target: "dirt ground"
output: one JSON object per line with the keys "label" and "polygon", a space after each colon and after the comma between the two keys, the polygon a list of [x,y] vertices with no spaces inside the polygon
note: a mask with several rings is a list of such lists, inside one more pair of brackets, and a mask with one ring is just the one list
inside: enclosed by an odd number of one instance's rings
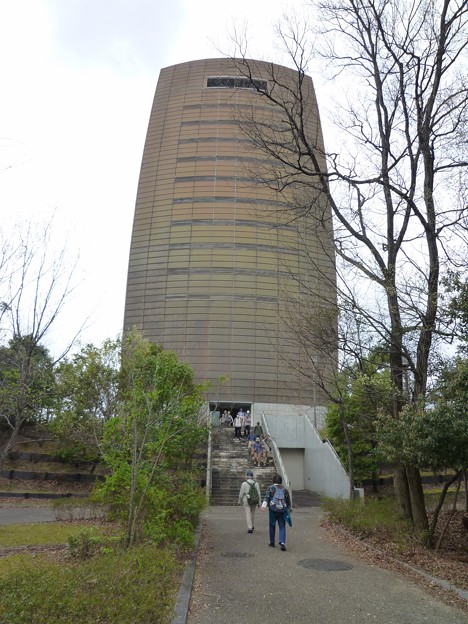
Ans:
{"label": "dirt ground", "polygon": [[[468,612],[468,599],[460,597],[457,593],[442,588],[434,579],[446,581],[460,590],[468,591],[468,552],[464,548],[467,533],[462,524],[463,511],[457,511],[452,519],[442,545],[438,551],[427,549],[416,543],[397,544],[389,540],[386,534],[359,536],[328,521],[324,522],[329,537],[355,555],[373,565],[396,571],[428,589],[432,593],[436,593],[441,599],[450,604],[457,604]],[[438,525],[442,527],[447,519],[449,511],[441,512]],[[437,542],[439,536],[436,532],[435,541]]]}
{"label": "dirt ground", "polygon": [[[92,484],[87,483],[41,480],[12,480],[4,478],[0,478],[0,492],[8,494],[10,492],[17,492],[25,495],[20,498],[13,498],[17,503],[24,499],[31,501],[37,499],[28,498],[28,493],[50,493],[66,495],[72,495],[76,494],[83,495],[87,495],[91,492]],[[0,504],[5,503],[5,497],[0,498]]]}
{"label": "dirt ground", "polygon": [[[430,577],[444,580],[461,590],[468,592],[468,533],[461,522],[465,512],[458,509],[453,516],[444,539],[438,551],[426,549],[416,543],[395,543],[383,532],[376,534],[359,536],[327,521],[324,522],[330,539],[339,543],[352,553],[374,565],[395,570],[436,593],[448,603],[456,603],[468,610],[468,601],[449,591],[442,589],[435,583],[416,571],[421,571]],[[21,492],[27,494],[21,498],[4,496],[0,497],[0,506],[49,505],[50,499],[28,497],[27,493],[39,492],[60,494],[65,497],[89,495],[93,485],[67,482],[35,480],[31,481],[0,478],[0,492]],[[449,511],[442,511],[437,525],[442,528],[448,518]],[[435,538],[435,544],[440,536],[437,532]]]}

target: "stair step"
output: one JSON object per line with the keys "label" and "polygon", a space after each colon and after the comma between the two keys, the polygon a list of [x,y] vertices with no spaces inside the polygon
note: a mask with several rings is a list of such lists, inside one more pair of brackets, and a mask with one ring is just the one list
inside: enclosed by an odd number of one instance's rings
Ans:
{"label": "stair step", "polygon": [[259,484],[262,496],[271,483],[276,472],[274,464],[264,467],[253,466],[252,458],[248,452],[246,442],[235,440],[232,429],[226,428],[221,428],[214,431],[212,455],[212,481],[211,504],[220,505],[237,505],[240,487],[245,478],[247,470],[251,469],[254,473],[255,477]]}

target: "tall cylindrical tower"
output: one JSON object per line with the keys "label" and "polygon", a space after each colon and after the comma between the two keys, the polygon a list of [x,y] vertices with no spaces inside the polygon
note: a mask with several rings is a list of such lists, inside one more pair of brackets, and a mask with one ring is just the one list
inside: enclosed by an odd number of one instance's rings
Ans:
{"label": "tall cylindrical tower", "polygon": [[[259,182],[255,175],[256,167],[268,164],[266,155],[253,147],[238,124],[244,113],[267,122],[279,114],[241,74],[235,61],[228,59],[210,59],[185,63],[162,69],[157,86],[144,151],[138,189],[130,254],[124,325],[126,329],[137,327],[148,337],[173,350],[192,366],[199,381],[212,381],[211,398],[224,402],[311,405],[315,395],[312,387],[294,374],[288,361],[306,357],[285,324],[281,313],[284,293],[300,291],[298,274],[319,283],[321,270],[334,277],[333,255],[331,236],[312,240],[304,219],[291,219],[283,197]],[[298,73],[287,68],[255,61],[253,78],[260,89],[267,87],[273,68],[285,83],[294,85]],[[311,79],[306,77],[309,97],[306,103],[308,129],[323,150],[317,106]]]}

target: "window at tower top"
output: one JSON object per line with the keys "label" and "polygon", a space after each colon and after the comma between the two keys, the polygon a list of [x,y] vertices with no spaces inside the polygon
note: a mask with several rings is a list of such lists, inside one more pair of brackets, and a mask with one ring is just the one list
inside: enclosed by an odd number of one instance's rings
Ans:
{"label": "window at tower top", "polygon": [[263,80],[246,78],[247,77],[236,77],[223,76],[219,77],[209,77],[207,80],[207,87],[214,88],[232,88],[255,89],[266,91],[267,87],[267,81]]}

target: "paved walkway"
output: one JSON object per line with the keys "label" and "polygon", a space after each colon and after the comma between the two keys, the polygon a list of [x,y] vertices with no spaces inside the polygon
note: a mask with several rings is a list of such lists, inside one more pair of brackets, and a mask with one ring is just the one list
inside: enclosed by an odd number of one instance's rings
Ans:
{"label": "paved walkway", "polygon": [[26,524],[40,522],[51,522],[56,520],[56,516],[52,507],[47,506],[40,507],[36,506],[26,507],[28,506],[14,507],[1,507],[1,500],[0,503],[0,525],[19,524]]}
{"label": "paved walkway", "polygon": [[320,624],[376,623],[386,624],[468,624],[467,615],[436,600],[405,577],[366,564],[341,551],[339,547],[328,541],[319,525],[321,510],[317,507],[295,509],[293,514],[293,529],[288,527],[287,551],[268,547],[268,513],[257,512],[254,534],[247,534],[243,507],[210,507],[205,511],[202,538],[197,564],[188,624],[271,624],[276,621],[285,624],[309,623]]}
{"label": "paved walkway", "polygon": [[[341,551],[339,547],[329,542],[319,524],[321,512],[318,506],[295,508],[293,515],[293,528],[288,528],[286,553],[268,546],[268,513],[257,512],[255,532],[247,534],[243,507],[210,507],[205,512],[203,522],[204,526],[197,564],[188,624],[271,624],[278,621],[284,624],[308,623],[321,624],[375,623],[382,624],[468,624],[467,615],[434,599],[426,592],[404,577],[366,564]],[[52,507],[23,507],[0,507],[0,525],[37,522],[54,521],[55,517]]]}

